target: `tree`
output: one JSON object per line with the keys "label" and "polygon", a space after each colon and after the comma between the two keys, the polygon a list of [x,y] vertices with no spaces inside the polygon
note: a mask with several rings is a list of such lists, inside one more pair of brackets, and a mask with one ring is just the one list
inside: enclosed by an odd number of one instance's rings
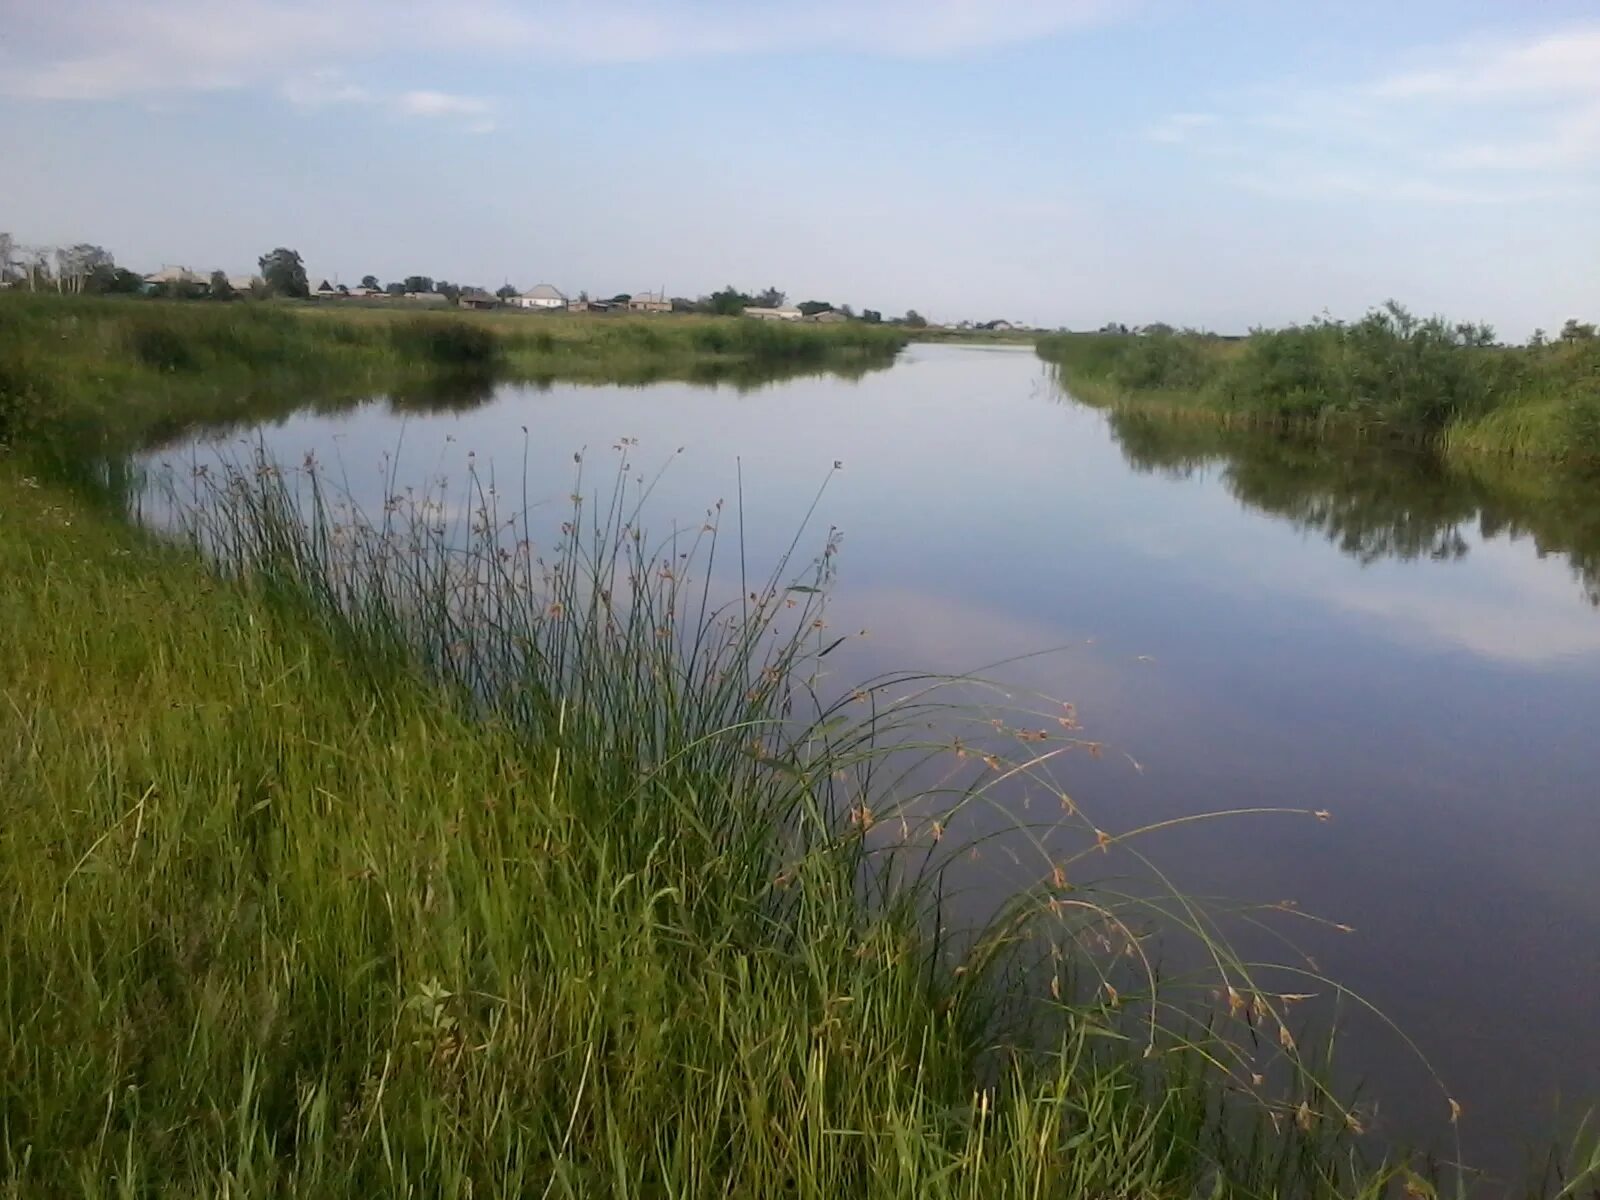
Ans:
{"label": "tree", "polygon": [[723,289],[711,294],[705,301],[707,311],[721,315],[737,315],[753,303],[751,297],[739,291],[730,284]]}
{"label": "tree", "polygon": [[88,289],[98,294],[136,294],[143,290],[143,280],[141,276],[124,268],[111,266],[96,268],[87,282]]}
{"label": "tree", "polygon": [[403,291],[407,293],[429,293],[435,290],[434,280],[430,277],[418,275],[405,277]]}
{"label": "tree", "polygon": [[442,280],[433,285],[433,291],[444,296],[449,303],[454,304],[458,301],[460,294],[464,290],[462,286],[454,284]]}
{"label": "tree", "polygon": [[384,289],[389,296],[396,297],[404,296],[406,290],[404,282],[390,282]]}
{"label": "tree", "polygon": [[807,300],[798,305],[800,312],[807,317],[821,312],[831,311],[834,307],[831,303],[817,300]]}
{"label": "tree", "polygon": [[17,248],[14,236],[7,232],[0,232],[0,283],[8,282],[11,276],[10,270],[15,258]]}
{"label": "tree", "polygon": [[47,285],[52,277],[50,267],[51,252],[48,247],[34,246],[27,248],[23,255],[23,263],[27,274],[30,290],[37,290],[42,285]]}
{"label": "tree", "polygon": [[856,315],[851,305],[846,304],[839,307],[839,311],[846,317],[851,319],[855,319]]}
{"label": "tree", "polygon": [[758,294],[750,301],[751,305],[756,307],[775,308],[783,307],[786,301],[786,294],[782,291],[775,287],[769,287]]}
{"label": "tree", "polygon": [[915,310],[913,309],[907,311],[901,322],[909,328],[926,328],[928,324],[927,320]]}
{"label": "tree", "polygon": [[620,293],[610,298],[610,303],[621,305],[626,305],[630,302],[632,298],[631,294],[625,293]]}
{"label": "tree", "polygon": [[219,269],[213,271],[210,277],[209,289],[211,298],[226,301],[236,299],[237,293],[231,284],[225,272]]}
{"label": "tree", "polygon": [[1575,318],[1569,318],[1564,324],[1559,336],[1562,342],[1574,342],[1594,340],[1597,336],[1596,324],[1592,323],[1581,323]]}
{"label": "tree", "polygon": [[512,285],[506,283],[496,290],[495,295],[502,300],[508,300],[518,295],[518,289]]}
{"label": "tree", "polygon": [[311,294],[303,261],[299,253],[291,248],[279,247],[260,257],[258,263],[261,275],[270,294],[306,299]]}
{"label": "tree", "polygon": [[378,279],[375,275],[368,274],[363,276],[360,282],[361,287],[370,291],[379,291],[381,288]]}
{"label": "tree", "polygon": [[103,248],[92,244],[80,243],[69,247],[57,248],[54,253],[57,268],[56,275],[58,290],[80,293],[87,289],[92,275],[97,271],[114,269],[114,260],[111,254]]}
{"label": "tree", "polygon": [[865,322],[871,324],[880,324],[883,320],[881,310],[863,309],[861,315],[861,319]]}

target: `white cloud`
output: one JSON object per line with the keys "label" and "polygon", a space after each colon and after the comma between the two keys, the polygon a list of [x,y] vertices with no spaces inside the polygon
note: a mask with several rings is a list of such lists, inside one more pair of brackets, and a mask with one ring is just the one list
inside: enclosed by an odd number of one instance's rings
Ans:
{"label": "white cloud", "polygon": [[1394,73],[1374,82],[1367,89],[1372,95],[1386,99],[1440,98],[1452,101],[1503,99],[1507,97],[1550,96],[1568,92],[1600,98],[1600,25],[1582,25],[1510,44],[1475,41],[1456,46],[1437,57],[1441,60],[1431,67]]}
{"label": "white cloud", "polygon": [[1152,141],[1175,144],[1189,141],[1194,134],[1218,123],[1218,118],[1215,114],[1202,112],[1179,112],[1167,116],[1147,129],[1147,137]]}
{"label": "white cloud", "polygon": [[340,104],[368,104],[373,102],[374,96],[369,90],[350,81],[335,70],[320,70],[289,78],[280,88],[282,96],[296,107],[311,109]]}
{"label": "white cloud", "polygon": [[397,97],[395,104],[398,110],[409,115],[424,116],[463,115],[478,116],[487,114],[490,109],[488,102],[480,98],[427,90],[408,91]]}
{"label": "white cloud", "polygon": [[462,56],[578,62],[640,61],[694,56],[830,50],[903,57],[952,55],[1041,37],[1104,18],[1136,0],[887,0],[867,6],[855,0],[823,0],[775,6],[743,0],[619,0],[602,6],[581,0],[228,0],[53,0],[7,19],[7,37],[0,45],[0,92],[42,99],[103,99],[186,90],[217,90],[273,84],[293,62],[307,78],[396,55],[425,56],[431,63]]}
{"label": "white cloud", "polygon": [[487,99],[432,90],[415,90],[392,94],[377,92],[349,81],[340,71],[325,69],[289,78],[279,89],[281,95],[298,108],[311,111],[335,105],[359,105],[385,109],[401,116],[427,119],[440,118],[460,118],[468,132],[485,133],[494,130],[493,104]]}
{"label": "white cloud", "polygon": [[1257,94],[1236,120],[1196,119],[1197,114],[1175,113],[1149,130],[1150,139],[1214,155],[1225,151],[1252,164],[1227,176],[1238,185],[1272,195],[1327,198],[1345,195],[1429,205],[1519,204],[1600,190],[1600,26],[1587,24],[1515,40],[1467,42],[1434,49],[1414,62],[1370,79],[1317,88],[1284,88]]}

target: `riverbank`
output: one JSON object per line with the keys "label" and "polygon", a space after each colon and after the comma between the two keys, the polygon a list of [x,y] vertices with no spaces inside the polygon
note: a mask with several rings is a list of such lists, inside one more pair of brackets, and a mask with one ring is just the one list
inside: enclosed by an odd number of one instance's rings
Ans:
{"label": "riverbank", "polygon": [[[9,460],[0,460],[0,725],[10,807],[0,839],[3,1177],[16,1194],[184,1193],[565,1194],[1007,1195],[1352,1193],[1376,1184],[1341,1161],[1353,1120],[1307,1077],[1269,1102],[1201,1027],[1149,1028],[1136,988],[1082,947],[1057,962],[1051,998],[1027,999],[1008,967],[1044,948],[1034,924],[1050,913],[1048,882],[959,950],[926,925],[931,883],[901,880],[868,905],[858,885],[879,875],[868,830],[900,823],[932,854],[931,811],[907,797],[836,792],[812,781],[857,775],[873,753],[851,721],[829,713],[823,756],[775,733],[803,643],[757,661],[746,655],[782,623],[777,614],[709,625],[685,675],[659,671],[686,642],[658,636],[672,590],[649,575],[619,627],[602,613],[565,620],[579,576],[508,623],[548,664],[484,711],[453,687],[506,647],[488,628],[451,630],[455,674],[422,671],[390,608],[343,620],[318,597],[314,552],[256,507],[251,573],[225,578]],[[1124,928],[1089,915],[1051,938]],[[1268,1020],[1282,1001],[1246,991]],[[766,730],[768,750],[751,754],[751,731]]]}
{"label": "riverbank", "polygon": [[[1144,878],[1129,830],[1103,835],[1052,789],[1037,756],[1088,750],[1066,709],[1000,730],[973,718],[961,744],[928,739],[962,715],[903,701],[931,681],[898,680],[821,714],[807,707],[815,668],[834,643],[822,608],[833,556],[776,570],[750,607],[706,613],[693,580],[710,575],[705,543],[687,562],[632,537],[631,504],[580,480],[567,541],[532,554],[495,514],[467,546],[436,538],[433,496],[393,512],[389,536],[325,518],[301,527],[283,489],[312,486],[303,472],[252,469],[215,481],[201,535],[215,561],[154,541],[79,493],[29,473],[39,442],[27,440],[0,471],[0,770],[20,797],[0,834],[1,1178],[18,1195],[143,1193],[689,1195],[1372,1195],[1410,1178],[1359,1130],[1370,1117],[1322,1090],[1297,976],[1277,983],[1234,959],[1196,907],[1090,886],[1091,863]],[[961,929],[946,906],[967,856],[968,807],[1001,806],[990,789],[1019,777],[1068,826],[1046,862],[1028,830],[1006,875],[1020,891],[991,925]],[[1193,923],[1219,974],[1154,984],[1143,956]],[[897,738],[938,764],[938,791],[895,791]]]}
{"label": "riverbank", "polygon": [[1600,339],[1582,337],[1530,346],[1497,346],[1486,329],[1415,318],[1391,305],[1353,323],[1330,322],[1255,332],[1240,340],[1163,330],[1133,334],[1066,334],[1040,338],[1037,353],[1055,366],[1065,387],[1085,403],[1231,427],[1291,430],[1321,436],[1382,440],[1429,446],[1456,457],[1514,458],[1564,463],[1600,462]]}
{"label": "riverbank", "polygon": [[805,326],[714,317],[608,318],[463,313],[415,315],[356,309],[339,311],[266,303],[214,303],[0,293],[0,441],[26,439],[38,444],[96,441],[123,449],[169,438],[186,428],[259,418],[305,406],[309,396],[323,406],[387,392],[413,396],[453,390],[477,380],[646,382],[667,378],[743,383],[813,371],[857,372],[888,365],[907,339],[896,329],[863,325]]}

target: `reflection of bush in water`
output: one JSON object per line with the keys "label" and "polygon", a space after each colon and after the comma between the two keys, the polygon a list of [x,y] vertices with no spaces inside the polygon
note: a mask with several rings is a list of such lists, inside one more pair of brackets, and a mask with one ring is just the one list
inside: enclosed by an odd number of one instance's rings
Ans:
{"label": "reflection of bush in water", "polygon": [[465,412],[479,407],[491,399],[498,380],[492,371],[459,371],[442,373],[417,380],[390,393],[388,399],[389,408],[395,412],[426,413]]}
{"label": "reflection of bush in water", "polygon": [[1136,470],[1183,478],[1210,467],[1219,468],[1229,492],[1243,503],[1323,535],[1343,552],[1368,564],[1385,558],[1449,560],[1466,556],[1472,527],[1484,538],[1531,536],[1539,553],[1565,555],[1590,602],[1600,606],[1600,507],[1594,504],[1600,481],[1593,473],[1571,469],[1530,470],[1524,463],[1511,472],[1484,465],[1459,467],[1430,452],[1365,443],[1316,442],[1288,435],[1223,429],[1207,422],[1122,410],[1109,413],[1111,430],[1128,463]]}

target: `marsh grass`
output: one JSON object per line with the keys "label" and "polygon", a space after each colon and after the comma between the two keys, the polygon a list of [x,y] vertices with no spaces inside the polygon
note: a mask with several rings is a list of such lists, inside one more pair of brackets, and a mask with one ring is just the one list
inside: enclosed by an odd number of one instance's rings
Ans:
{"label": "marsh grass", "polygon": [[1531,346],[1496,346],[1487,328],[1416,317],[1392,302],[1353,322],[1325,320],[1277,329],[1261,329],[1240,340],[1162,330],[1135,335],[1059,335],[1039,339],[1037,353],[1056,366],[1063,384],[1083,399],[1103,407],[1138,408],[1152,414],[1211,420],[1223,425],[1425,445],[1459,456],[1508,457],[1580,463],[1600,459],[1600,341],[1579,339]]}
{"label": "marsh grass", "polygon": [[[838,545],[829,535],[751,578],[718,510],[656,542],[639,525],[647,488],[625,469],[591,495],[580,475],[570,519],[541,549],[517,499],[470,479],[463,503],[399,493],[376,515],[355,513],[313,462],[291,472],[265,461],[188,481],[187,533],[215,565],[147,538],[0,463],[0,564],[17,584],[0,595],[0,759],[13,801],[0,837],[0,1179],[13,1195],[465,1195],[1126,1196],[1378,1194],[1405,1170],[1369,1160],[1357,1110],[1328,1089],[1322,1048],[1294,1017],[1298,995],[1336,987],[1240,961],[1207,907],[1167,889],[1142,847],[1162,831],[1097,824],[1055,782],[1077,754],[1093,753],[1069,707],[1001,698],[975,710],[976,681],[900,675],[829,695],[827,605]],[[1016,826],[1020,893],[973,925],[957,921],[962,868],[990,845],[964,832],[1022,783],[1055,802],[1050,829]],[[1188,939],[1209,967],[1186,978],[1162,973],[1157,937]],[[1155,889],[1094,883],[1101,862],[1143,875]]]}
{"label": "marsh grass", "polygon": [[440,375],[536,381],[644,382],[660,378],[719,379],[750,385],[765,376],[834,369],[850,374],[890,364],[906,338],[899,331],[862,325],[806,326],[706,317],[643,319],[333,309],[270,303],[212,303],[0,293],[0,444],[63,448],[70,455],[159,444],[196,428],[286,413],[302,406],[348,404],[377,394],[425,392]]}

